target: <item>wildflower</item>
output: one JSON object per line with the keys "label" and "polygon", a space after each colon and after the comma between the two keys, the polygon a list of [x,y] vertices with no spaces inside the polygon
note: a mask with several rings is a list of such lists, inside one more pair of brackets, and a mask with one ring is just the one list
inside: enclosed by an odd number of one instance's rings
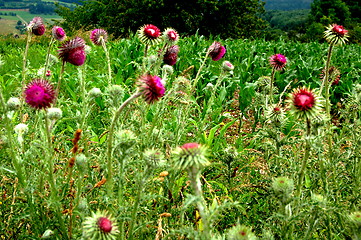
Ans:
{"label": "wildflower", "polygon": [[102,42],[106,43],[105,42],[107,41],[108,35],[106,31],[102,29],[95,29],[91,32],[90,37],[91,41],[96,45],[102,45]]}
{"label": "wildflower", "polygon": [[131,130],[123,129],[125,130],[120,130],[115,133],[117,147],[119,147],[123,149],[124,151],[125,149],[127,150],[131,148],[136,142],[137,140],[137,136]]}
{"label": "wildflower", "polygon": [[35,79],[30,83],[29,83],[25,89],[24,93],[25,97],[25,101],[32,107],[38,109],[43,109],[48,108],[52,104],[55,99],[55,92],[52,85],[46,80],[40,79]]}
{"label": "wildflower", "polygon": [[165,53],[163,59],[164,63],[172,66],[176,64],[179,50],[179,46],[175,45],[170,47],[169,47]]}
{"label": "wildflower", "polygon": [[179,39],[179,35],[174,29],[168,28],[163,32],[163,36],[166,41],[170,44],[175,44]]}
{"label": "wildflower", "polygon": [[40,36],[44,34],[46,29],[44,23],[43,25],[43,21],[41,17],[34,17],[30,22],[28,26],[29,31],[30,31],[35,35]]}
{"label": "wildflower", "polygon": [[54,26],[52,29],[52,34],[53,38],[59,41],[63,41],[66,37],[66,35],[64,29],[58,26]]}
{"label": "wildflower", "polygon": [[84,64],[86,58],[85,47],[85,42],[82,38],[78,37],[75,38],[66,42],[60,47],[58,51],[59,53],[59,58],[64,62],[68,62],[76,66],[80,66]]}
{"label": "wildflower", "polygon": [[155,149],[148,149],[144,151],[143,155],[145,160],[146,160],[146,165],[147,163],[148,167],[153,168],[163,166],[165,163],[164,157],[162,153]]}
{"label": "wildflower", "polygon": [[175,168],[182,169],[187,169],[193,167],[200,169],[210,164],[206,157],[207,155],[207,148],[197,143],[193,142],[194,143],[187,143],[180,147],[177,147],[174,152],[175,158]]}
{"label": "wildflower", "polygon": [[225,47],[221,45],[221,43],[215,41],[208,49],[209,54],[211,57],[213,61],[217,61],[221,59],[225,54],[226,53],[226,49]]}
{"label": "wildflower", "polygon": [[48,77],[52,76],[51,75],[51,70],[47,70],[46,75]]}
{"label": "wildflower", "polygon": [[85,239],[90,239],[111,240],[116,239],[116,237],[119,232],[116,222],[114,221],[112,217],[105,212],[98,211],[97,213],[92,213],[92,216],[86,218],[83,224],[83,235]]}
{"label": "wildflower", "polygon": [[163,72],[169,75],[172,75],[174,71],[173,67],[169,65],[168,66],[167,64],[162,67]]}
{"label": "wildflower", "polygon": [[234,69],[234,67],[232,63],[228,61],[224,61],[222,65],[223,70],[230,72],[232,72]]}
{"label": "wildflower", "polygon": [[282,70],[285,66],[287,62],[287,58],[284,55],[280,54],[275,54],[271,56],[269,60],[270,60],[270,63],[272,67],[276,70]]}
{"label": "wildflower", "polygon": [[331,24],[333,25],[329,25],[324,32],[324,36],[327,41],[332,44],[336,45],[340,45],[345,44],[348,40],[348,30],[346,30],[343,26],[335,24]]}
{"label": "wildflower", "polygon": [[59,108],[48,108],[47,111],[47,117],[51,120],[57,120],[61,118],[62,116],[62,110]]}
{"label": "wildflower", "polygon": [[140,77],[139,82],[139,88],[142,93],[143,97],[144,97],[146,102],[149,104],[153,103],[163,97],[165,92],[165,88],[160,77],[156,76],[146,75],[144,75]]}
{"label": "wildflower", "polygon": [[8,110],[11,111],[13,111],[19,109],[21,104],[19,98],[14,97],[10,97],[12,98],[8,98],[10,99],[8,100],[6,105]]}
{"label": "wildflower", "polygon": [[28,128],[27,124],[21,123],[17,125],[14,128],[15,133],[18,135],[17,139],[20,144],[22,144],[24,140],[23,137],[23,136],[27,131],[28,133]]}
{"label": "wildflower", "polygon": [[151,24],[146,24],[148,25],[145,25],[138,30],[138,36],[140,40],[144,43],[148,45],[153,45],[157,44],[160,40],[159,35],[160,37],[161,32],[160,32],[159,28]]}
{"label": "wildflower", "polygon": [[228,230],[227,235],[227,239],[232,240],[252,240],[257,239],[257,238],[254,233],[253,233],[251,228],[248,227],[243,225],[237,224],[238,225],[234,226]]}
{"label": "wildflower", "polygon": [[322,101],[320,97],[312,90],[305,87],[301,88],[298,88],[293,91],[288,101],[290,103],[291,111],[297,116],[295,117],[304,118],[309,118],[319,114],[322,106]]}
{"label": "wildflower", "polygon": [[276,123],[279,123],[283,121],[285,117],[285,114],[283,108],[278,104],[273,104],[266,110],[266,114],[267,118],[271,120]]}

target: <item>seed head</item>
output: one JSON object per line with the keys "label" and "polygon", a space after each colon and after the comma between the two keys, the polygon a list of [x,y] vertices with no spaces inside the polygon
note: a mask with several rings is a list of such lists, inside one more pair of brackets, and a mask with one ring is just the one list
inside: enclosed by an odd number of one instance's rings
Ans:
{"label": "seed head", "polygon": [[92,213],[92,216],[86,218],[83,224],[83,235],[85,239],[89,239],[112,240],[116,239],[117,236],[119,232],[117,225],[113,218],[106,212],[103,212],[99,211],[96,213]]}
{"label": "seed head", "polygon": [[348,30],[346,30],[343,26],[335,24],[331,24],[333,25],[329,25],[324,32],[324,36],[327,41],[332,44],[336,45],[340,45],[345,44],[348,40]]}
{"label": "seed head", "polygon": [[73,39],[66,42],[60,47],[58,51],[59,53],[59,57],[62,61],[67,62],[76,66],[80,66],[83,65],[86,59],[85,45],[85,41],[81,38],[77,37]]}
{"label": "seed head", "polygon": [[95,29],[91,32],[90,37],[91,41],[96,45],[102,45],[103,40],[105,44],[106,40],[107,42],[108,35],[106,31],[102,29]]}
{"label": "seed head", "polygon": [[217,61],[221,59],[225,55],[226,51],[226,49],[225,47],[221,45],[221,43],[215,41],[208,49],[209,54],[213,61]]}
{"label": "seed head", "polygon": [[165,88],[160,77],[156,76],[146,75],[144,75],[140,77],[139,82],[139,89],[142,93],[143,96],[145,100],[148,104],[151,104],[163,97],[165,93]]}
{"label": "seed head", "polygon": [[54,102],[56,95],[55,97],[55,92],[52,85],[46,80],[40,79],[36,79],[29,83],[25,89],[24,93],[25,97],[25,101],[32,107],[38,109],[44,109],[50,107],[50,105]]}
{"label": "seed head", "polygon": [[151,24],[149,24],[142,26],[138,31],[138,36],[139,38],[144,44],[149,45],[154,45],[158,43],[161,40],[160,37],[161,32],[160,32],[159,28]]}
{"label": "seed head", "polygon": [[284,55],[280,54],[274,54],[276,55],[272,55],[269,60],[272,67],[276,70],[282,70],[285,66],[287,62],[287,58]]}
{"label": "seed head", "polygon": [[28,26],[29,31],[30,31],[35,35],[40,36],[44,34],[46,30],[45,26],[41,17],[34,17],[30,22]]}
{"label": "seed head", "polygon": [[65,33],[64,29],[58,26],[54,26],[52,29],[52,34],[53,38],[59,41],[63,41],[66,37],[66,33]]}
{"label": "seed head", "polygon": [[178,56],[179,48],[179,46],[175,45],[168,48],[164,55],[163,61],[164,63],[172,66],[176,64]]}

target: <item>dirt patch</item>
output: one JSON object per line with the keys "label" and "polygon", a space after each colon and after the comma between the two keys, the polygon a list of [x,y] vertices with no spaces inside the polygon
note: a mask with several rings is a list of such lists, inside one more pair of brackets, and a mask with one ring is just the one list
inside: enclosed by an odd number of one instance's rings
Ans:
{"label": "dirt patch", "polygon": [[15,27],[17,23],[17,21],[16,20],[0,19],[0,24],[1,26],[0,31],[0,35],[15,34],[19,34],[19,32]]}

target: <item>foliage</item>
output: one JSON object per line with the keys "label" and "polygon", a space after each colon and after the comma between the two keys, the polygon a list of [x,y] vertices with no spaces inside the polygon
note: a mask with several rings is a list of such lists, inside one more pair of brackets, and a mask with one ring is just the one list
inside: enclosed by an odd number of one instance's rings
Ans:
{"label": "foliage", "polygon": [[83,6],[79,6],[73,11],[65,7],[59,6],[57,13],[65,19],[64,26],[69,29],[79,29],[83,28],[86,30],[96,27],[103,27],[116,37],[129,35],[129,31],[135,32],[141,25],[152,23],[162,28],[171,26],[179,32],[183,34],[194,34],[197,32],[204,35],[219,35],[223,37],[247,37],[256,36],[264,26],[263,22],[258,16],[263,10],[263,4],[255,0],[248,1],[238,0],[216,1],[201,0],[185,1],[176,1],[164,0],[155,2],[146,0],[140,1],[124,1],[102,0],[85,2]]}

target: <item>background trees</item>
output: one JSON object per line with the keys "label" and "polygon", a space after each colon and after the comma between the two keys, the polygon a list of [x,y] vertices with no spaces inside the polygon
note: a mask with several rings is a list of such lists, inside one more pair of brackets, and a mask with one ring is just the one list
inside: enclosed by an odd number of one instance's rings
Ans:
{"label": "background trees", "polygon": [[83,5],[76,7],[73,12],[69,8],[58,6],[57,13],[64,18],[64,27],[71,29],[77,29],[82,28],[86,30],[96,27],[102,27],[112,34],[116,37],[128,35],[130,31],[135,31],[141,26],[148,23],[154,24],[163,29],[167,27],[172,27],[183,34],[193,34],[197,32],[206,35],[219,35],[224,38],[233,37],[249,37],[259,35],[261,30],[265,27],[265,21],[259,17],[264,11],[263,3],[256,0],[226,0],[222,1],[214,0],[162,0],[158,1],[144,0],[140,1],[120,0],[100,0],[98,1],[86,1]]}

